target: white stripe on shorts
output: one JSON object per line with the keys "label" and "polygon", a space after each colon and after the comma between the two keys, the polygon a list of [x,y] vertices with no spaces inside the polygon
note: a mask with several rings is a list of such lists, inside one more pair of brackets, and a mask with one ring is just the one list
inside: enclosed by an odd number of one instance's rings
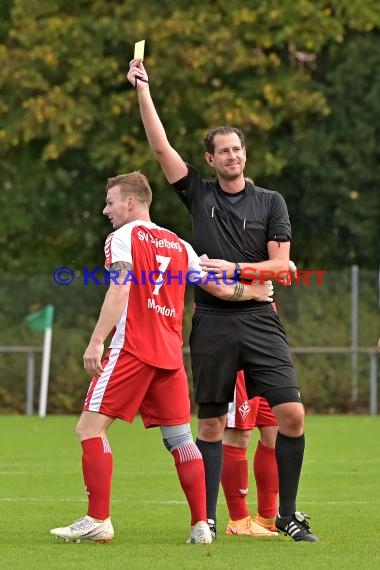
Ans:
{"label": "white stripe on shorts", "polygon": [[116,349],[111,349],[109,359],[107,364],[102,373],[99,377],[89,403],[88,408],[89,411],[98,412],[100,408],[103,398],[108,382],[117,362],[120,352],[121,348],[114,348]]}
{"label": "white stripe on shorts", "polygon": [[235,384],[234,397],[234,401],[229,403],[227,418],[226,427],[230,428],[234,428],[236,424],[236,386]]}

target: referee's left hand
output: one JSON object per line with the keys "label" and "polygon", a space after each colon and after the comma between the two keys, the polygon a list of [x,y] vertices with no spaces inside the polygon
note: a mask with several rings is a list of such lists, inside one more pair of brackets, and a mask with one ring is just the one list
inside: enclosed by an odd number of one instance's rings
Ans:
{"label": "referee's left hand", "polygon": [[279,282],[281,285],[286,286],[290,286],[295,279],[296,281],[297,275],[297,268],[295,264],[292,260],[289,260],[289,265],[287,274],[284,274],[281,278]]}

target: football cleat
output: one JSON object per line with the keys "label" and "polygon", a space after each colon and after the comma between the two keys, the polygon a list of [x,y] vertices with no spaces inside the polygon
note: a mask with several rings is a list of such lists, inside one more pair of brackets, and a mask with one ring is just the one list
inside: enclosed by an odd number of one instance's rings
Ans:
{"label": "football cleat", "polygon": [[319,542],[318,537],[311,532],[308,521],[310,517],[302,512],[295,512],[294,514],[287,516],[282,516],[277,515],[275,523],[278,530],[289,536],[296,541],[302,541]]}
{"label": "football cleat", "polygon": [[226,535],[248,535],[256,537],[273,537],[278,536],[278,532],[273,532],[269,530],[263,526],[254,522],[250,516],[246,517],[236,521],[230,519],[226,531]]}
{"label": "football cleat", "polygon": [[212,519],[208,519],[207,521],[211,534],[213,543],[215,540],[216,542],[217,536],[216,524],[215,521]]}
{"label": "football cleat", "polygon": [[110,518],[108,518],[100,522],[87,515],[76,520],[69,526],[55,528],[50,531],[51,534],[68,542],[76,542],[78,543],[85,540],[89,540],[104,543],[110,542],[114,536],[114,530]]}
{"label": "football cleat", "polygon": [[212,541],[212,537],[210,529],[208,523],[204,521],[199,521],[191,527],[191,533],[190,537],[187,541],[188,544],[210,544]]}
{"label": "football cleat", "polygon": [[275,525],[275,517],[271,518],[267,518],[263,517],[257,513],[253,519],[255,523],[273,532],[277,532],[277,529]]}

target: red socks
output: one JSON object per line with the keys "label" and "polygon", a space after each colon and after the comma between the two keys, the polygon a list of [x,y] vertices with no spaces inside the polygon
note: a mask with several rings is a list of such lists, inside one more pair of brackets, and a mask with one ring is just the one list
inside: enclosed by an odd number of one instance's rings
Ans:
{"label": "red socks", "polygon": [[195,442],[184,445],[172,451],[179,480],[188,502],[191,513],[191,526],[200,520],[207,521],[206,508],[206,499],[205,476],[204,466],[202,456]]}
{"label": "red socks", "polygon": [[223,464],[221,480],[226,500],[230,518],[235,521],[242,519],[250,515],[246,500],[248,489],[248,463],[246,453],[246,449],[229,445],[223,444]]}
{"label": "red socks", "polygon": [[275,449],[264,445],[259,440],[254,457],[253,466],[255,476],[257,491],[258,513],[265,518],[271,518],[275,517],[278,511],[278,500],[279,484],[277,463],[275,453]]}
{"label": "red socks", "polygon": [[[230,518],[235,521],[249,516],[249,511],[246,499],[248,492],[248,471],[247,450],[243,448],[227,445],[223,445],[223,467],[221,480],[226,500]],[[254,469],[257,491],[258,514],[265,518],[271,518],[275,517],[278,511],[278,494],[279,490],[277,465],[274,448],[267,447],[259,441],[257,447],[254,458]]]}
{"label": "red socks", "polygon": [[[113,461],[111,449],[107,438],[96,437],[82,441],[82,463],[83,475],[89,501],[87,514],[96,519],[103,520],[109,517],[110,511],[110,501]],[[204,466],[201,453],[196,445],[192,443],[180,447],[172,452],[180,482],[188,501],[191,513],[192,525],[201,520],[207,521],[206,508],[206,498]]]}
{"label": "red socks", "polygon": [[82,464],[83,476],[89,501],[87,514],[96,519],[103,520],[109,517],[110,511],[110,501],[113,460],[112,453],[109,444],[108,439],[104,437],[96,437],[81,441],[82,449]]}
{"label": "red socks", "polygon": [[[96,437],[82,441],[82,466],[84,480],[88,495],[89,501],[87,514],[96,519],[103,520],[109,517],[110,511],[110,500],[113,463],[112,453],[107,438]],[[180,483],[188,501],[191,513],[191,525],[201,520],[207,520],[206,507],[205,475],[203,462],[201,453],[195,443],[190,443],[172,451]],[[245,449],[228,445],[223,445],[223,467],[221,480],[227,503],[230,518],[235,521],[250,516],[246,500],[248,489],[248,464]],[[275,450],[258,442],[254,458],[254,468],[257,490],[258,512],[262,517],[269,518],[276,516],[278,509],[278,474]]]}

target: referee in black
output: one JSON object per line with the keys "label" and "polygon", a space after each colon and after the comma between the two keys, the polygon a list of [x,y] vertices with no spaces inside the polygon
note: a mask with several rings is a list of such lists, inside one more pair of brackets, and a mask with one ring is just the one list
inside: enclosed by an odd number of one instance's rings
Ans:
{"label": "referee in black", "polygon": [[[248,396],[262,396],[266,398],[279,425],[275,449],[279,473],[279,511],[276,521],[277,528],[297,541],[317,542],[318,538],[312,533],[306,515],[296,510],[296,499],[304,452],[304,411],[295,372],[283,327],[270,303],[251,301],[241,302],[238,307],[216,298],[197,288],[195,296],[196,305],[190,341],[195,400],[198,405],[198,433],[197,444],[203,456],[206,474],[207,510],[211,530],[216,538],[216,508],[222,465],[222,439],[229,402],[233,400],[237,372],[244,369]],[[216,181],[204,180],[194,167],[186,163],[170,144],[150,94],[148,76],[141,60],[132,59],[127,77],[137,91],[141,116],[149,143],[169,183],[173,186],[191,214],[193,225],[193,245],[198,254],[207,256],[203,266],[206,271],[212,271],[220,278],[244,277],[249,272],[250,277],[258,279],[271,279],[280,272],[288,270],[291,232],[286,204],[281,194],[258,187],[244,177],[246,151],[243,133],[234,127],[219,127],[209,132],[204,141],[206,161],[216,174]]]}

